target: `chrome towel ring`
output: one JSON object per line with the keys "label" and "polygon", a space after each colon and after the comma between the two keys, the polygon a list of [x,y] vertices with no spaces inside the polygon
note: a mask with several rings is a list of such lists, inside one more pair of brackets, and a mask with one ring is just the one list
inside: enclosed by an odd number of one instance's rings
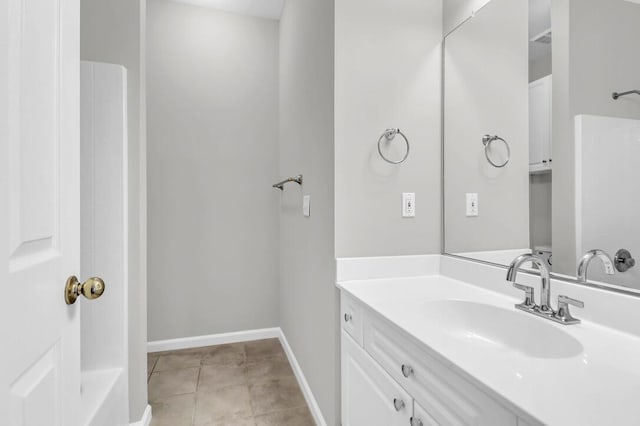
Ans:
{"label": "chrome towel ring", "polygon": [[[378,151],[383,160],[389,163],[394,164],[399,164],[404,162],[407,158],[409,154],[410,149],[410,145],[408,140],[406,136],[397,128],[389,128],[381,135],[378,141]],[[398,161],[394,161],[387,158],[382,152],[381,146],[383,141],[392,141],[398,133],[404,140],[406,147],[406,152],[402,159]]]}
{"label": "chrome towel ring", "polygon": [[[493,166],[497,168],[501,168],[507,165],[510,160],[510,148],[507,142],[502,138],[497,135],[484,135],[482,139],[482,144],[483,142],[484,148],[485,156],[488,162]],[[492,142],[496,141],[497,140],[502,142],[506,148],[507,152],[507,156],[505,161],[500,164],[496,163],[490,158],[489,151]]]}

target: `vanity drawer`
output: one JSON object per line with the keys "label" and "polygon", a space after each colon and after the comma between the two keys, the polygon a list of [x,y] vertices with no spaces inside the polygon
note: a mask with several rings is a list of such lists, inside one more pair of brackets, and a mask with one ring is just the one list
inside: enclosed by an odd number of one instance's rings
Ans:
{"label": "vanity drawer", "polygon": [[361,346],[363,346],[363,308],[361,304],[345,293],[341,291],[341,310],[340,319],[343,329]]}
{"label": "vanity drawer", "polygon": [[506,425],[513,426],[517,424],[516,416],[466,380],[454,373],[430,355],[414,341],[388,322],[372,312],[367,317],[364,329],[364,348],[403,388],[407,390],[432,419],[440,425],[478,425],[499,426]]}
{"label": "vanity drawer", "polygon": [[411,426],[440,426],[436,420],[427,412],[427,410],[420,406],[418,402],[414,400],[414,412],[413,416],[411,420]]}

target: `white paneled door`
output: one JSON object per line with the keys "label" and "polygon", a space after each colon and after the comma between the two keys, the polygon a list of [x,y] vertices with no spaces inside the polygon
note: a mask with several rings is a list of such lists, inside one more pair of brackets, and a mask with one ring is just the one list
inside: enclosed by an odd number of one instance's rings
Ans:
{"label": "white paneled door", "polygon": [[0,387],[0,425],[57,426],[78,426],[80,405],[80,363],[79,304],[67,306],[64,299],[64,286],[68,276],[79,274],[79,189],[79,0],[0,0],[0,291]]}

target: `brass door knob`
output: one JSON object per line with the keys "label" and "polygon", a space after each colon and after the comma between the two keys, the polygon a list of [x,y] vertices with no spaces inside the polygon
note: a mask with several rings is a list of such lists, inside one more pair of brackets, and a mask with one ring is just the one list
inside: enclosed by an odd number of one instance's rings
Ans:
{"label": "brass door knob", "polygon": [[69,305],[74,304],[78,297],[82,294],[88,299],[91,300],[99,298],[104,293],[105,287],[105,283],[101,278],[95,277],[90,278],[81,284],[79,282],[76,276],[70,276],[67,281],[65,287],[65,302]]}

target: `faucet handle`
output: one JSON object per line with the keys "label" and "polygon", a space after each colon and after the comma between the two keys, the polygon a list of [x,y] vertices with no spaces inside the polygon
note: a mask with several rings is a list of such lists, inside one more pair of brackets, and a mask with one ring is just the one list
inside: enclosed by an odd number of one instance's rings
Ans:
{"label": "faucet handle", "polygon": [[580,308],[584,308],[584,302],[568,297],[564,295],[560,295],[558,298],[558,310],[555,317],[562,322],[568,324],[575,324],[580,323],[580,320],[572,316],[569,309],[569,304]]}
{"label": "faucet handle", "polygon": [[525,300],[520,304],[515,305],[518,308],[523,308],[527,310],[533,309],[535,307],[534,296],[534,287],[522,285],[514,282],[513,285],[515,288],[525,292]]}

